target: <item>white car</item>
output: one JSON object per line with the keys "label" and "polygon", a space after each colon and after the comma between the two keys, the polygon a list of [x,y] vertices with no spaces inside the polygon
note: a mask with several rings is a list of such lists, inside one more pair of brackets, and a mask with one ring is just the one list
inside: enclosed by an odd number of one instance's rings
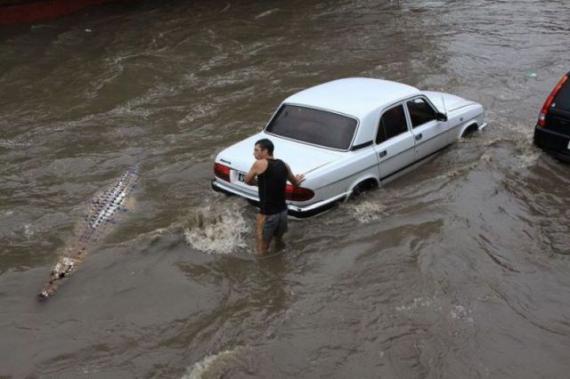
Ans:
{"label": "white car", "polygon": [[401,83],[371,78],[347,78],[329,82],[306,89],[289,97],[279,106],[264,130],[221,151],[215,158],[213,189],[258,202],[258,187],[244,184],[244,177],[254,162],[253,152],[255,141],[268,137],[275,146],[274,156],[289,164],[294,174],[305,174],[305,180],[297,189],[288,183],[286,192],[289,214],[295,217],[307,217],[323,211],[336,203],[363,189],[375,186],[438,152],[465,134],[485,127],[483,106],[454,95],[439,92],[423,91]]}

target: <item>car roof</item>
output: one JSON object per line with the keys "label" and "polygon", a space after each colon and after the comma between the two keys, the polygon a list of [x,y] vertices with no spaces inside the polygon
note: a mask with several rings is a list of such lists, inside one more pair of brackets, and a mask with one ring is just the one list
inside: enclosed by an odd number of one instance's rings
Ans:
{"label": "car roof", "polygon": [[372,111],[384,106],[391,104],[405,98],[419,94],[421,93],[417,88],[404,84],[386,80],[369,78],[344,78],[321,84],[304,90],[292,95],[285,100],[285,103],[301,105],[329,110],[353,116],[362,119]]}

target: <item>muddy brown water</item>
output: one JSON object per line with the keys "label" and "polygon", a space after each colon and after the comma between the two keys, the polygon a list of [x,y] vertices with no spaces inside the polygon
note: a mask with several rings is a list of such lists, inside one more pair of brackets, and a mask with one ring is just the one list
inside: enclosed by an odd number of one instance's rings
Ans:
{"label": "muddy brown water", "polygon": [[[0,377],[177,378],[221,377],[310,378],[568,378],[570,342],[570,168],[534,148],[531,143],[537,113],[550,89],[569,67],[570,5],[565,1],[308,1],[181,1],[116,4],[89,10],[53,22],[0,31]],[[378,77],[456,94],[484,104],[489,128],[449,148],[411,173],[318,217],[291,223],[284,255],[256,261],[252,256],[255,209],[245,202],[214,193],[209,187],[213,156],[223,148],[259,130],[282,99],[300,89],[329,80],[351,76]],[[134,194],[136,205],[95,246],[79,270],[49,302],[38,303],[35,297],[80,221],[91,198],[136,162],[141,162],[140,183]]]}

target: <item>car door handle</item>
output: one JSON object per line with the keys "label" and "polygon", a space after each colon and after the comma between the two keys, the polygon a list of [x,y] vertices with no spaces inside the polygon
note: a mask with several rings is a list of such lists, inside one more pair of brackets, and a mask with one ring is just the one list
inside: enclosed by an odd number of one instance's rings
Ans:
{"label": "car door handle", "polygon": [[415,135],[415,140],[419,141],[420,140],[421,140],[423,136],[420,132],[420,134]]}
{"label": "car door handle", "polygon": [[385,150],[383,151],[382,151],[378,154],[380,158],[385,157],[387,155],[387,151]]}

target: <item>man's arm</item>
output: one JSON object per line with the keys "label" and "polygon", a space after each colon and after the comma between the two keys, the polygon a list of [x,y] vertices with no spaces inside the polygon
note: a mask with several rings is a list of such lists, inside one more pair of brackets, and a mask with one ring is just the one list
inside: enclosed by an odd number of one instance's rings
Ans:
{"label": "man's arm", "polygon": [[257,184],[256,177],[264,172],[267,168],[267,160],[263,159],[259,159],[261,160],[256,160],[246,175],[244,179],[245,183],[249,185],[255,185]]}
{"label": "man's arm", "polygon": [[304,182],[304,176],[303,174],[295,175],[292,172],[288,164],[286,164],[287,169],[288,173],[288,180],[296,187],[298,187],[303,180]]}

